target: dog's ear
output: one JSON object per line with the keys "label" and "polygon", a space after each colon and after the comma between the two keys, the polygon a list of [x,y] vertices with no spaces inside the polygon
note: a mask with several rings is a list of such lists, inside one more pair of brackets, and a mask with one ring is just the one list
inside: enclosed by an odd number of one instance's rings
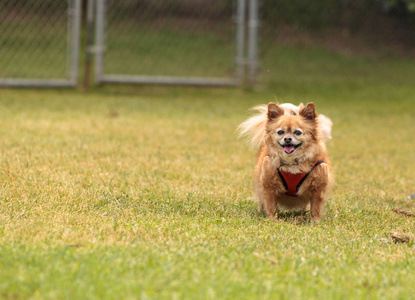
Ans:
{"label": "dog's ear", "polygon": [[275,103],[271,102],[268,105],[268,120],[271,121],[283,115],[284,115],[284,110],[279,106]]}
{"label": "dog's ear", "polygon": [[317,115],[315,111],[315,106],[313,102],[309,102],[305,107],[301,108],[299,114],[307,120],[313,121],[316,119]]}

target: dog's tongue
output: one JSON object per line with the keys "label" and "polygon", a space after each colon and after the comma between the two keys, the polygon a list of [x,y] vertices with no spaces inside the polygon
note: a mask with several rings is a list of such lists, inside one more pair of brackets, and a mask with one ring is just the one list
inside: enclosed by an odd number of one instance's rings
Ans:
{"label": "dog's tongue", "polygon": [[295,146],[284,146],[284,151],[289,154],[293,152],[295,148],[293,147]]}

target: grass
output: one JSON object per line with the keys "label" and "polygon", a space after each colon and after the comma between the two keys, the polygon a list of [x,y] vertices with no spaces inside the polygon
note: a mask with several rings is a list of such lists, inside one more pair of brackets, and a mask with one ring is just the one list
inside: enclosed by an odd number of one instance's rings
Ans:
{"label": "grass", "polygon": [[[414,61],[400,58],[345,57],[318,49],[288,48],[273,45],[264,52],[262,83],[254,90],[109,86],[89,91],[57,90],[1,90],[0,99],[0,298],[5,299],[149,299],[363,299],[410,299],[414,293],[414,219],[392,212],[393,207],[414,213],[414,202],[405,197],[414,192],[415,158],[413,136],[415,105],[415,90],[410,76],[415,70]],[[334,122],[333,139],[327,144],[335,170],[337,184],[327,204],[325,218],[317,225],[309,221],[309,215],[287,213],[275,221],[268,221],[252,201],[251,177],[256,153],[235,137],[235,129],[248,115],[249,107],[272,100],[295,102],[315,101],[318,111],[331,117]],[[406,234],[413,239],[408,243],[393,243],[390,232]]]}

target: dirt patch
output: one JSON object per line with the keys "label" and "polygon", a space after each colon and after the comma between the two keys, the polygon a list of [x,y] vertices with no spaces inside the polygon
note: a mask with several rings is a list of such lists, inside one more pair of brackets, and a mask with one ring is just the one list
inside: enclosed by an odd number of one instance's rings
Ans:
{"label": "dirt patch", "polygon": [[403,215],[407,217],[415,217],[415,214],[407,211],[402,210],[395,208],[393,209],[392,210],[392,211],[398,214]]}
{"label": "dirt patch", "polygon": [[409,243],[412,239],[412,237],[410,235],[402,233],[394,232],[390,232],[389,235],[395,243]]}

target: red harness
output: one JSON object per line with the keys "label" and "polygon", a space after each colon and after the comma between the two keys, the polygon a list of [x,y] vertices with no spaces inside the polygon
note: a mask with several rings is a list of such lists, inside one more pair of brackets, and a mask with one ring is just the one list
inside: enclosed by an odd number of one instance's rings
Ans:
{"label": "red harness", "polygon": [[308,176],[319,164],[324,163],[323,159],[316,161],[312,166],[311,170],[308,172],[294,174],[287,172],[282,171],[278,166],[277,170],[280,177],[286,190],[286,195],[297,197],[299,188]]}

